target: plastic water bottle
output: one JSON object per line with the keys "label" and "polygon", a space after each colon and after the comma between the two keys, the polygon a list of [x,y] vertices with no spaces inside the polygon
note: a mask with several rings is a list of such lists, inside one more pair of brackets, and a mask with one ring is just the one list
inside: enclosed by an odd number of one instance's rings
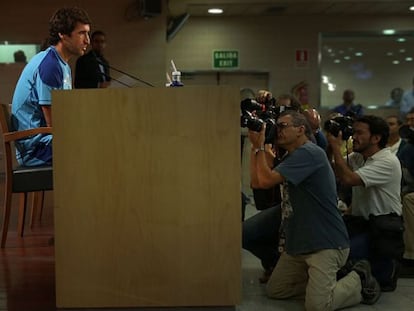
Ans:
{"label": "plastic water bottle", "polygon": [[170,85],[172,87],[180,87],[184,86],[182,82],[181,81],[181,72],[179,71],[173,71],[172,74],[172,81]]}

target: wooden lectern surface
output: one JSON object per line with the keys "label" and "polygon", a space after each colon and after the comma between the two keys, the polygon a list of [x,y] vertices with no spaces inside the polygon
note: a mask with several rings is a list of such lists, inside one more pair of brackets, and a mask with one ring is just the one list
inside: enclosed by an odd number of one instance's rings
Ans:
{"label": "wooden lectern surface", "polygon": [[53,93],[55,238],[57,307],[64,307],[207,306],[234,305],[240,303],[241,289],[241,237],[239,92],[236,88],[214,87],[185,87],[181,88],[144,88],[58,91]]}

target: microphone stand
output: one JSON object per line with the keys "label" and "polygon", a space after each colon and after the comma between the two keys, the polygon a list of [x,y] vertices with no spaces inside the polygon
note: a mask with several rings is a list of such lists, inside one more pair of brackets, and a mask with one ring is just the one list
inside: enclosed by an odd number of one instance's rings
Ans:
{"label": "microphone stand", "polygon": [[[123,71],[112,66],[108,65],[108,67],[112,70],[114,70],[127,76],[148,86],[153,87],[154,87],[154,85],[141,79]],[[114,78],[115,81],[120,82],[119,80],[115,80]],[[125,84],[121,82],[121,83],[125,85]]]}
{"label": "microphone stand", "polygon": [[[114,67],[109,65],[109,64],[103,62],[99,56],[93,51],[92,50],[93,55],[98,63],[103,66],[109,68],[125,75],[135,80],[147,85],[147,86],[154,87],[154,85],[130,74],[123,71]],[[113,79],[116,81],[120,83],[129,87],[132,87],[120,81],[115,79]],[[102,74],[106,76],[108,76],[104,73]],[[111,78],[113,77],[109,77],[109,76],[107,77]]]}
{"label": "microphone stand", "polygon": [[129,88],[133,87],[129,85],[124,82],[121,81],[121,80],[113,78],[113,77],[106,74],[102,72],[98,71],[98,73],[106,77],[107,78],[108,78],[117,82]]}

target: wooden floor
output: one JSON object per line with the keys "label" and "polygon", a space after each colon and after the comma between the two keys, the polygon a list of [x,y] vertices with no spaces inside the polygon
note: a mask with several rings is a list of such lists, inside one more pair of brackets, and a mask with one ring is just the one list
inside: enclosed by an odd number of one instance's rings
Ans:
{"label": "wooden floor", "polygon": [[[19,311],[56,311],[55,298],[54,245],[50,242],[53,237],[53,211],[52,192],[47,193],[42,220],[36,222],[32,229],[27,223],[24,238],[16,238],[17,205],[13,210],[6,248],[0,251],[0,310]],[[243,279],[243,286],[242,303],[234,307],[195,308],[145,308],[123,309],[99,309],[107,311],[143,310],[154,311],[164,311],[168,310],[183,311],[227,311],[231,310],[240,311],[303,311],[303,302],[288,300],[273,300],[266,297],[265,288],[258,280],[262,272],[259,260],[247,252],[243,251],[242,275]],[[358,305],[348,310],[374,310],[389,311],[398,310],[409,311],[414,310],[414,279],[406,278],[399,280],[397,291],[390,293],[384,293],[376,304],[371,306],[365,305]],[[249,205],[247,211],[247,218],[256,212],[255,208]],[[0,207],[3,203],[3,193],[0,192]],[[0,191],[3,189],[0,176]],[[93,310],[91,309],[79,309],[83,311]],[[17,196],[14,201],[16,206]]]}
{"label": "wooden floor", "polygon": [[[46,193],[46,199],[41,221],[37,220],[34,224],[33,228],[30,228],[29,219],[26,219],[24,238],[16,237],[17,215],[17,210],[18,196],[13,197],[13,206],[8,237],[6,247],[0,250],[0,310],[19,311],[48,311],[56,310],[55,305],[55,281],[53,235],[53,222],[52,193]],[[0,193],[0,201],[2,207],[3,205],[3,193]],[[1,184],[0,190],[3,191],[3,184]]]}

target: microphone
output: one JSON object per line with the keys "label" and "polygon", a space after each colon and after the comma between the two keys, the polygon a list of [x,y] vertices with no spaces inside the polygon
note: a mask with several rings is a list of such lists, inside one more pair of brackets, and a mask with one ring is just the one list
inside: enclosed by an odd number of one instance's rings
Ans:
{"label": "microphone", "polygon": [[[93,56],[94,55],[96,60],[98,63],[99,64],[105,67],[109,67],[112,70],[116,71],[125,75],[131,78],[148,86],[153,87],[154,87],[154,85],[137,77],[123,71],[114,67],[109,65],[110,64],[105,63],[97,56],[95,52],[93,52]],[[132,87],[116,79],[114,79],[106,74],[104,73],[102,73],[103,75],[116,81],[120,83],[129,87]]]}

